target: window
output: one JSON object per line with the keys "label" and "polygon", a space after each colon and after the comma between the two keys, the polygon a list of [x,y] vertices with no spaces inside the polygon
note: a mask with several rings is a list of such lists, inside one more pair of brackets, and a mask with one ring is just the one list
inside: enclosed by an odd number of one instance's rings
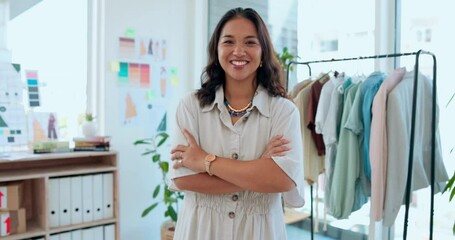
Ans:
{"label": "window", "polygon": [[[455,83],[453,79],[453,61],[455,50],[455,35],[451,23],[455,22],[455,16],[452,11],[455,6],[454,1],[446,0],[431,2],[420,0],[401,0],[401,52],[412,52],[422,49],[430,51],[436,55],[437,63],[437,89],[439,109],[439,127],[441,138],[443,159],[450,178],[455,168],[453,151],[455,144],[453,120],[455,116],[455,102],[447,103],[455,93]],[[411,206],[410,211],[408,234],[408,239],[421,239],[429,235],[430,188],[415,191],[413,198],[415,203]],[[455,214],[454,202],[448,202],[449,194],[435,194],[434,229],[433,233],[434,239],[453,239],[452,227]],[[422,56],[419,68],[426,75],[433,77],[433,61],[427,56]],[[404,58],[400,62],[410,70],[414,64],[414,59]],[[401,239],[403,226],[396,224],[395,239]]]}
{"label": "window", "polygon": [[[237,7],[252,8],[258,12],[266,24],[272,39],[273,44],[276,52],[280,53],[284,47],[287,47],[290,53],[297,55],[297,6],[297,0],[283,0],[279,1],[275,0],[259,1],[250,1],[234,0],[230,1],[216,0],[209,0],[209,39],[216,25],[223,15],[229,10]],[[295,79],[295,73],[295,72],[290,74],[294,76],[290,79]]]}
{"label": "window", "polygon": [[[36,71],[38,79],[40,106],[34,108],[32,112],[53,112],[57,114],[59,131],[59,139],[71,142],[72,138],[80,135],[78,116],[86,110],[87,62],[87,37],[88,1],[74,1],[44,0],[42,1],[28,1],[32,5],[24,7],[19,1],[10,1],[10,14],[11,18],[8,24],[7,40],[13,63],[21,64],[22,81],[25,82],[27,69]],[[26,98],[24,104],[26,112],[30,110]],[[34,130],[29,129],[29,133]]]}

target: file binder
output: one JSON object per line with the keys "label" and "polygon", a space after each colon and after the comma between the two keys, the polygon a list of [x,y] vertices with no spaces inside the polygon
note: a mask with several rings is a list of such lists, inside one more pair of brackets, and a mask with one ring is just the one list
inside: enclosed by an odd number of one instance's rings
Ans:
{"label": "file binder", "polygon": [[93,192],[93,175],[86,175],[82,176],[82,193],[83,198],[82,203],[83,215],[82,219],[83,223],[89,222],[93,221]]}
{"label": "file binder", "polygon": [[[59,226],[64,226],[69,225],[71,224],[70,203],[71,196],[70,179],[69,177],[65,177],[63,178],[58,178],[59,182]],[[61,240],[63,240],[61,236],[60,235]]]}
{"label": "file binder", "polygon": [[70,178],[71,192],[71,224],[78,224],[82,223],[82,218],[83,214],[82,209],[82,200],[83,196],[82,187],[82,177],[80,176],[75,176]]}
{"label": "file binder", "polygon": [[109,224],[111,225],[105,225],[104,228],[104,240],[115,240],[115,225],[113,224]]}
{"label": "file binder", "polygon": [[103,219],[103,175],[101,174],[94,174],[93,177],[93,217],[94,221],[100,220]]}
{"label": "file binder", "polygon": [[49,180],[49,187],[48,192],[49,190],[48,196],[49,196],[48,200],[49,202],[48,206],[49,206],[48,212],[49,220],[49,226],[52,227],[58,227],[59,225],[59,179],[57,178],[52,178],[50,179]]}
{"label": "file binder", "polygon": [[104,219],[114,218],[114,208],[113,204],[114,200],[114,180],[113,173],[106,173],[104,174],[103,175],[103,211]]}

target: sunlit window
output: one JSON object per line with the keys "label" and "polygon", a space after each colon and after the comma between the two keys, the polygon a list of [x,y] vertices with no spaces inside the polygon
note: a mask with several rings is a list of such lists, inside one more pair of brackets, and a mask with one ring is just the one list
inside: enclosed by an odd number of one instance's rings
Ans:
{"label": "sunlit window", "polygon": [[[42,1],[28,1],[31,6],[20,4],[21,1],[10,1],[11,11],[11,18],[8,24],[8,45],[12,55],[12,62],[20,64],[22,80],[25,86],[28,78],[26,73],[33,73],[38,83],[40,104],[36,107],[31,108],[27,98],[24,99],[25,110],[31,114],[40,112],[55,113],[58,121],[58,139],[69,141],[80,134],[78,116],[86,111],[87,59],[87,1],[74,1],[44,0]],[[29,130],[29,136],[34,134],[33,125]]]}

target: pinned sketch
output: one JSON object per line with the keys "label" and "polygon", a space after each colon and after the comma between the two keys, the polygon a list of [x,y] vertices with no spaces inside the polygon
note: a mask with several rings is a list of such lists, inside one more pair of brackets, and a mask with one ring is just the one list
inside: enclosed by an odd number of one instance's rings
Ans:
{"label": "pinned sketch", "polygon": [[175,67],[171,67],[170,72],[170,82],[173,87],[178,87],[180,84],[180,80],[178,74],[178,69]]}
{"label": "pinned sketch", "polygon": [[148,55],[153,56],[153,40],[151,37],[148,43]]}
{"label": "pinned sketch", "polygon": [[121,57],[129,58],[133,58],[136,57],[136,42],[134,38],[123,37],[119,37],[119,53]]}
{"label": "pinned sketch", "polygon": [[0,103],[17,104],[23,104],[22,91],[22,85],[20,73],[17,70],[11,63],[0,63]]}
{"label": "pinned sketch", "polygon": [[136,108],[137,108],[135,103],[134,102],[132,97],[131,94],[127,94],[126,96],[125,103],[125,109],[124,122],[126,123],[130,122],[133,118],[137,117],[137,112]]}
{"label": "pinned sketch", "polygon": [[28,93],[29,105],[31,107],[39,107],[40,105],[39,89],[38,84],[38,75],[37,71],[26,71],[26,77]]}
{"label": "pinned sketch", "polygon": [[0,146],[10,146],[27,144],[27,120],[25,112],[23,107],[19,105],[9,104],[0,104]]}
{"label": "pinned sketch", "polygon": [[151,85],[151,77],[150,79],[151,73],[151,69],[149,64],[140,64],[140,86],[143,88],[149,88]]}
{"label": "pinned sketch", "polygon": [[165,67],[163,65],[160,70],[160,89],[161,97],[163,97],[163,99],[166,95],[167,76],[167,71]]}
{"label": "pinned sketch", "polygon": [[27,144],[27,136],[26,132],[27,128],[27,121],[22,102],[22,86],[20,72],[20,66],[7,63],[0,63],[0,146],[13,146]]}
{"label": "pinned sketch", "polygon": [[165,132],[167,129],[167,114],[165,113],[161,120],[161,121],[156,131],[159,132]]}
{"label": "pinned sketch", "polygon": [[28,125],[30,130],[29,139],[31,142],[35,142],[51,140],[57,140],[59,135],[59,131],[57,117],[55,113],[36,112],[31,112],[28,117]]}
{"label": "pinned sketch", "polygon": [[166,60],[166,46],[167,48],[166,44],[166,40],[162,40],[161,49],[161,60],[164,61]]}
{"label": "pinned sketch", "polygon": [[151,69],[149,64],[132,63],[124,62],[119,62],[118,64],[114,63],[110,64],[116,66],[111,66],[111,69],[118,67],[117,76],[119,85],[126,86],[146,88],[149,88],[151,84]]}

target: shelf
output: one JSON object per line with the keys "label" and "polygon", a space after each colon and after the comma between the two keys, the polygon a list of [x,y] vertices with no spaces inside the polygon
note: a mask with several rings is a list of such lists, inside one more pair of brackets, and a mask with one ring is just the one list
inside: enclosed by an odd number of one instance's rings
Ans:
{"label": "shelf", "polygon": [[73,175],[77,175],[94,173],[103,172],[108,172],[116,170],[116,167],[112,166],[105,166],[107,164],[93,163],[91,164],[86,164],[73,166],[72,165],[70,169],[68,166],[58,166],[43,168],[34,168],[28,169],[28,168],[17,170],[13,172],[8,171],[0,170],[0,182],[9,181],[13,181],[27,179],[32,179],[46,177],[66,176]]}
{"label": "shelf", "polygon": [[33,161],[47,160],[58,159],[79,158],[93,157],[100,156],[107,156],[114,155],[117,153],[114,151],[102,151],[98,152],[94,151],[89,151],[85,152],[81,151],[82,152],[77,152],[55,153],[35,154],[23,152],[25,153],[24,154],[28,156],[15,160],[9,160],[1,159],[0,157],[0,163],[16,162]]}
{"label": "shelf", "polygon": [[0,240],[8,240],[25,239],[43,236],[46,235],[46,231],[36,223],[30,222],[32,223],[27,222],[28,225],[26,226],[27,230],[25,233],[11,235],[9,236],[0,237]]}
{"label": "shelf", "polygon": [[64,226],[52,228],[51,229],[49,232],[51,234],[59,233],[62,232],[75,230],[85,228],[98,226],[103,225],[113,224],[116,223],[116,219],[112,218],[113,219],[105,219],[97,221],[90,222],[86,223],[71,225]]}
{"label": "shelf", "polygon": [[[42,237],[48,240],[50,235],[92,227],[113,224],[114,226],[112,235],[118,240],[119,236],[118,215],[119,211],[118,200],[118,181],[117,154],[114,150],[107,152],[71,152],[67,153],[31,154],[28,153],[10,154],[10,160],[0,159],[0,183],[16,181],[20,181],[23,185],[22,195],[23,207],[26,211],[26,232],[9,236],[0,237],[0,240],[24,240],[38,237]],[[49,226],[50,202],[51,194],[54,201],[58,195],[60,190],[54,188],[52,194],[50,191],[50,181],[55,182],[55,180],[66,179],[82,175],[98,175],[108,173],[112,186],[112,202],[113,212],[110,218],[101,220],[78,224],[62,226],[52,228]]]}
{"label": "shelf", "polygon": [[0,182],[5,181],[12,181],[24,179],[30,179],[48,177],[67,176],[74,175],[89,174],[99,172],[106,172],[116,170],[115,152],[73,152],[71,153],[60,153],[44,154],[34,155],[37,157],[30,158],[26,158],[19,160],[10,161],[0,160]]}

